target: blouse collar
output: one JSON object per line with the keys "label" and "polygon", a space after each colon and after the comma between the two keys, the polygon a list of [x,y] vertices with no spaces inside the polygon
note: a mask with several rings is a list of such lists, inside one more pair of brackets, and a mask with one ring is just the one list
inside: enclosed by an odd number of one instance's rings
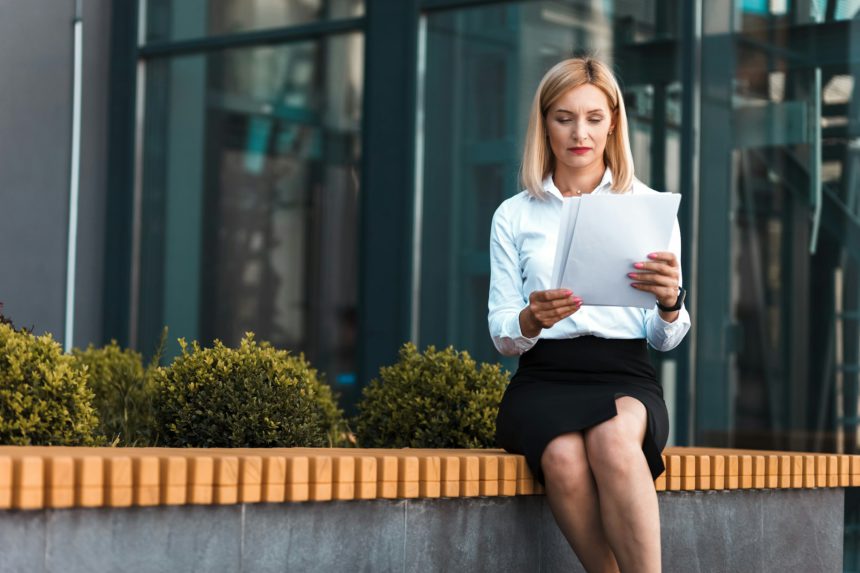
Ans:
{"label": "blouse collar", "polygon": [[[596,194],[604,192],[611,188],[613,181],[611,169],[607,166],[605,169],[602,179],[597,186],[592,192],[592,194]],[[543,180],[543,190],[559,199],[565,198],[555,184],[552,177],[552,172]]]}

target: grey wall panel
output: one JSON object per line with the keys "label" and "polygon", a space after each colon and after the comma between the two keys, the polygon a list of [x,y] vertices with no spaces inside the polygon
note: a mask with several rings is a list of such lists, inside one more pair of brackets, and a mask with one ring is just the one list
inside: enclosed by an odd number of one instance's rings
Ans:
{"label": "grey wall panel", "polygon": [[[72,110],[73,30],[74,0],[0,0],[0,125],[0,302],[5,303],[4,311],[20,325],[34,326],[37,333],[50,331],[62,342],[64,326],[68,204]],[[77,305],[78,325],[75,342],[81,344],[100,338],[100,291],[103,255],[107,97],[110,0],[85,0],[85,48],[83,94],[81,200]]]}
{"label": "grey wall panel", "polygon": [[71,131],[72,30],[73,2],[59,2],[55,0],[0,0],[0,75],[3,79],[0,90],[0,236],[0,301],[5,302],[5,310],[17,323],[35,326],[36,332],[50,331],[61,338],[63,328],[66,233],[70,135]]}
{"label": "grey wall panel", "polygon": [[[25,571],[87,572],[142,571],[346,572],[459,571],[497,573],[583,573],[583,568],[560,532],[544,496],[357,500],[220,506],[186,506],[0,511],[0,572],[17,571],[17,564],[27,564]],[[659,492],[663,569],[667,573],[753,572],[760,573],[808,572],[837,573],[843,570],[844,489],[816,489]]]}

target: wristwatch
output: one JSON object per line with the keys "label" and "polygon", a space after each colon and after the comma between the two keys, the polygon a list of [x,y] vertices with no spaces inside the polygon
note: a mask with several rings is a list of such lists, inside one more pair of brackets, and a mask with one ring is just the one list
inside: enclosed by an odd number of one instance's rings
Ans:
{"label": "wristwatch", "polygon": [[661,311],[666,312],[672,312],[677,311],[681,309],[686,295],[686,290],[682,287],[679,286],[679,290],[677,298],[675,302],[672,306],[665,306],[661,304],[658,299],[657,306]]}

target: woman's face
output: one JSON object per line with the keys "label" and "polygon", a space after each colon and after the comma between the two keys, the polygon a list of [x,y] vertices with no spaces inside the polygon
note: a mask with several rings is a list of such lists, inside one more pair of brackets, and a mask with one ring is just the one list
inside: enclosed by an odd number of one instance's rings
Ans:
{"label": "woman's face", "polygon": [[551,148],[557,162],[576,170],[592,166],[597,162],[602,163],[609,130],[615,130],[608,99],[602,90],[591,84],[584,84],[568,91],[553,104],[545,117],[545,124]]}

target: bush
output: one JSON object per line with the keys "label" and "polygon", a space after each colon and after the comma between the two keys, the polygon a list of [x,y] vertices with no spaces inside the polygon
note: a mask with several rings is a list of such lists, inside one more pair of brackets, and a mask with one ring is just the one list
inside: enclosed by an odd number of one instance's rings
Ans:
{"label": "bush", "polygon": [[213,348],[200,348],[196,341],[189,349],[184,340],[179,340],[182,352],[171,366],[156,371],[155,417],[162,441],[167,446],[211,447],[263,447],[330,446],[335,444],[342,418],[329,386],[319,381],[316,371],[300,356],[292,356],[287,351],[277,350],[267,343],[255,343],[252,333],[247,333],[237,349],[228,348],[216,340]]}
{"label": "bush", "polygon": [[497,364],[481,364],[479,368],[467,352],[457,352],[451,346],[439,352],[431,345],[421,355],[413,344],[407,343],[400,350],[396,365],[380,368],[380,379],[374,379],[363,391],[363,397],[358,406],[359,413],[355,421],[358,443],[362,447],[471,448],[494,447],[495,419],[509,375]]}
{"label": "bush", "polygon": [[154,445],[156,441],[152,403],[154,389],[152,373],[160,356],[159,351],[148,369],[144,368],[141,354],[131,349],[122,349],[113,339],[109,345],[99,349],[90,344],[86,350],[73,349],[76,368],[88,371],[88,384],[94,395],[94,405],[100,421],[98,431],[105,439],[114,444],[128,446],[141,446]]}
{"label": "bush", "polygon": [[98,420],[92,405],[93,395],[87,384],[87,373],[75,368],[71,357],[63,354],[61,347],[49,334],[37,337],[27,331],[17,331],[7,324],[0,324],[0,443],[16,445],[91,445]]}

